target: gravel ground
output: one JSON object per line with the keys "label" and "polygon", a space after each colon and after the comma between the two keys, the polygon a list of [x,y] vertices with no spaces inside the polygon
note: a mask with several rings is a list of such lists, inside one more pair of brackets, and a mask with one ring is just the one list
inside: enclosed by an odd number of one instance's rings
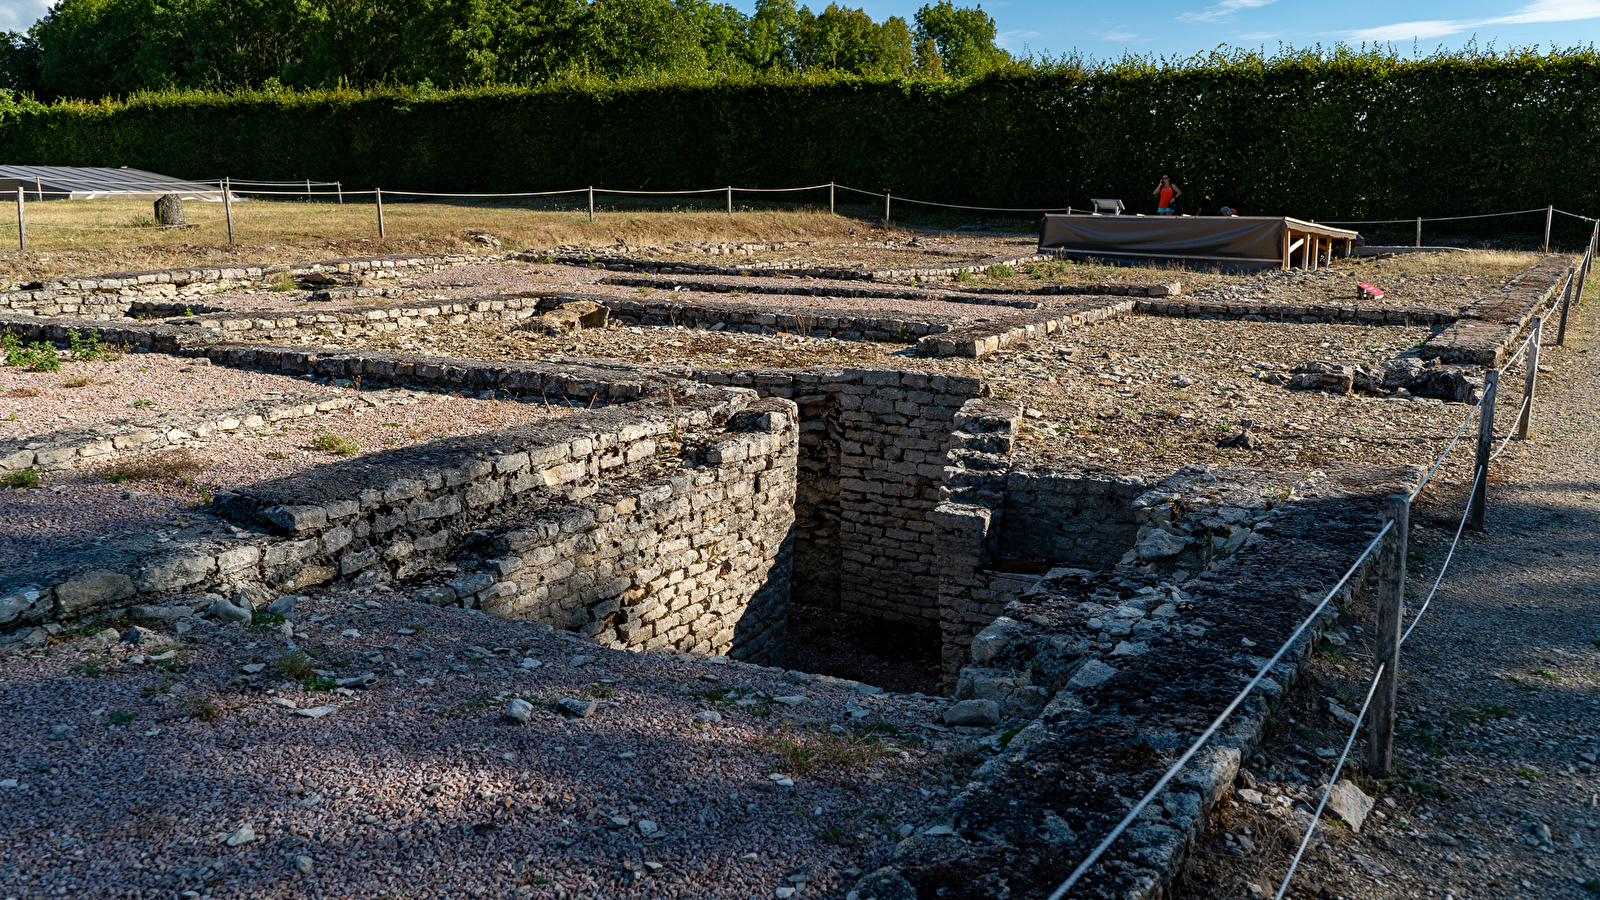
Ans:
{"label": "gravel ground", "polygon": [[[1545,346],[1546,375],[1532,441],[1511,444],[1492,478],[1485,534],[1466,533],[1436,598],[1403,652],[1396,771],[1384,781],[1372,780],[1357,762],[1345,774],[1379,800],[1375,813],[1358,835],[1343,827],[1326,827],[1296,877],[1295,898],[1590,898],[1600,892],[1600,651],[1600,377],[1600,361],[1592,351],[1597,320],[1593,303],[1583,311],[1567,350]],[[1331,717],[1325,697],[1357,710],[1371,674],[1372,606],[1368,601],[1346,611],[1344,647],[1324,646],[1261,756],[1249,769],[1275,814],[1237,798],[1214,816],[1212,833],[1190,866],[1186,896],[1198,898],[1272,896],[1303,831],[1290,826],[1290,808],[1316,803],[1331,764],[1320,753],[1340,747],[1350,728]],[[1466,491],[1459,485],[1427,496],[1414,512],[1409,585],[1414,608],[1431,587],[1460,520]],[[1364,760],[1364,743],[1358,740],[1354,756]]]}
{"label": "gravel ground", "polygon": [[[252,432],[235,432],[211,442],[112,460],[95,466],[42,474],[40,486],[32,489],[0,489],[0,557],[18,565],[71,544],[134,527],[142,530],[163,524],[176,511],[203,506],[208,495],[257,481],[297,472],[356,453],[372,453],[444,437],[493,430],[568,415],[574,408],[505,400],[481,400],[462,396],[406,391],[370,391],[363,394],[381,404],[280,422]],[[312,442],[327,435],[351,442],[347,452],[314,448]],[[305,389],[308,381],[218,368],[214,371],[278,379]],[[139,359],[164,359],[152,353]]]}
{"label": "gravel ground", "polygon": [[158,413],[230,408],[245,402],[306,391],[307,381],[288,376],[209,365],[209,361],[151,353],[128,353],[109,361],[64,361],[59,373],[33,372],[17,367],[0,367],[0,440],[40,434],[71,426],[99,423],[116,419],[136,419]]}
{"label": "gravel ground", "polygon": [[[1190,293],[1197,298],[1280,303],[1358,305],[1363,307],[1416,308],[1459,310],[1492,293],[1512,277],[1535,264],[1542,257],[1538,254],[1521,252],[1466,251],[1462,252],[1406,254],[1388,257],[1335,259],[1333,265],[1314,271],[1271,269],[1233,283],[1205,286]],[[1358,283],[1372,284],[1384,291],[1383,299],[1356,299]]]}
{"label": "gravel ground", "polygon": [[[291,615],[304,666],[341,678],[376,673],[376,686],[353,692],[308,691],[277,625],[251,631],[198,624],[171,648],[89,651],[77,639],[0,662],[0,698],[8,712],[0,740],[0,896],[201,897],[770,897],[781,887],[800,887],[800,896],[833,896],[859,872],[883,863],[903,827],[919,824],[983,755],[919,725],[932,721],[944,701],[860,694],[842,686],[795,683],[776,669],[604,650],[529,625],[419,604],[382,587],[301,600]],[[550,703],[564,697],[600,702],[587,719],[558,714]],[[526,725],[502,717],[507,697],[534,704]],[[335,707],[320,719],[290,711]]]}
{"label": "gravel ground", "polygon": [[[1430,333],[1428,328],[1304,325],[1130,316],[1075,330],[1060,339],[1025,343],[982,360],[917,358],[906,345],[670,328],[615,328],[560,338],[483,326],[439,327],[424,335],[383,335],[352,340],[349,346],[409,350],[492,359],[606,362],[736,370],[748,367],[879,366],[979,375],[990,381],[997,396],[1015,399],[1037,414],[1024,424],[1018,452],[1050,464],[1119,472],[1144,468],[1170,468],[1172,459],[1309,470],[1329,458],[1418,463],[1438,455],[1459,424],[1458,404],[1293,391],[1264,380],[1310,360],[1366,364],[1391,357],[1419,345]],[[1244,419],[1264,441],[1256,450],[1221,445],[1239,435]],[[1504,376],[1516,382],[1518,369]]]}

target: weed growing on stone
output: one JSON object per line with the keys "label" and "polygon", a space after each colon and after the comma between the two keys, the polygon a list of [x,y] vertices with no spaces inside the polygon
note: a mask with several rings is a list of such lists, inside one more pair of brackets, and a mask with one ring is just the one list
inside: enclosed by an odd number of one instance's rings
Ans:
{"label": "weed growing on stone", "polygon": [[301,680],[310,677],[313,673],[313,661],[303,650],[295,650],[284,654],[275,661],[275,665],[284,676],[292,680]]}
{"label": "weed growing on stone", "polygon": [[170,481],[185,485],[193,485],[196,476],[204,467],[204,463],[194,457],[187,449],[170,453],[132,458],[114,463],[100,471],[101,477],[112,483],[121,483],[125,481]]}
{"label": "weed growing on stone", "polygon": [[82,376],[76,376],[71,378],[65,379],[62,383],[63,387],[72,389],[84,387],[93,384],[93,379]]}
{"label": "weed growing on stone", "polygon": [[1010,278],[1016,276],[1017,272],[1010,267],[1002,264],[997,264],[989,268],[987,273],[990,277],[1003,278]]}
{"label": "weed growing on stone", "polygon": [[138,715],[136,712],[125,709],[118,709],[112,713],[108,720],[108,725],[117,726],[128,724],[135,720]]}
{"label": "weed growing on stone", "polygon": [[24,347],[21,341],[16,335],[8,333],[0,337],[0,348],[5,354],[5,365],[24,368],[38,372],[55,372],[60,370],[61,360],[54,344],[33,342]]}
{"label": "weed growing on stone", "polygon": [[209,698],[200,698],[190,701],[186,711],[188,716],[199,721],[212,722],[221,718],[223,710],[215,701]]}
{"label": "weed growing on stone", "polygon": [[1528,780],[1534,780],[1542,776],[1542,770],[1535,767],[1527,766],[1522,766],[1515,769],[1515,774],[1520,778]]}
{"label": "weed growing on stone", "polygon": [[302,681],[302,689],[308,692],[323,692],[332,690],[338,685],[334,679],[327,677],[314,674]]}
{"label": "weed growing on stone", "polygon": [[311,449],[319,451],[333,453],[339,455],[352,455],[360,452],[360,446],[350,439],[329,433],[324,433],[316,437],[310,445]]}
{"label": "weed growing on stone", "polygon": [[68,329],[67,336],[71,359],[78,362],[101,361],[111,361],[121,358],[121,353],[102,343],[100,339],[100,333],[96,330],[81,333],[75,329]]}
{"label": "weed growing on stone", "polygon": [[152,408],[157,405],[154,401],[146,399],[141,399],[131,403],[130,406],[134,408]]}
{"label": "weed growing on stone", "polygon": [[257,612],[253,617],[248,627],[254,631],[276,631],[286,619],[283,615],[263,612]]}
{"label": "weed growing on stone", "polygon": [[99,678],[104,672],[96,662],[85,662],[73,666],[69,671],[73,674],[88,678]]}
{"label": "weed growing on stone", "polygon": [[0,477],[0,483],[9,488],[20,489],[38,488],[41,479],[39,471],[35,468],[30,467],[25,469],[7,473]]}

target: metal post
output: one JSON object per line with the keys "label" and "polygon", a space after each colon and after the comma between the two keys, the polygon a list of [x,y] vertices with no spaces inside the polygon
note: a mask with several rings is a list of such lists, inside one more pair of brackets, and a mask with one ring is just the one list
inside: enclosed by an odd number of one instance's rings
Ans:
{"label": "metal post", "polygon": [[835,206],[835,184],[830,181],[829,188],[830,210],[830,216],[836,215]]}
{"label": "metal post", "polygon": [[588,189],[588,218],[591,223],[594,221],[594,189],[591,185]]}
{"label": "metal post", "polygon": [[1421,232],[1422,234],[1422,220],[1420,216],[1416,218],[1415,225],[1415,247],[1420,248],[1422,245]]}
{"label": "metal post", "polygon": [[1537,383],[1540,345],[1542,338],[1542,317],[1536,315],[1532,321],[1532,327],[1528,345],[1523,402],[1520,409],[1515,437],[1524,441],[1528,438]]}
{"label": "metal post", "polygon": [[379,237],[384,238],[386,234],[381,188],[375,188],[375,195]]}
{"label": "metal post", "polygon": [[728,186],[727,191],[727,209],[728,215],[733,216],[733,190],[732,186]]}
{"label": "metal post", "polygon": [[1368,772],[1375,778],[1385,778],[1393,764],[1394,728],[1404,607],[1407,544],[1409,525],[1409,498],[1405,495],[1390,495],[1385,501],[1384,520],[1390,527],[1379,548],[1379,576],[1376,644],[1374,648],[1374,664],[1383,666],[1373,698],[1369,732]]}
{"label": "metal post", "polygon": [[26,230],[24,206],[24,190],[20,185],[17,190],[17,219],[19,234],[19,252],[26,252],[27,248],[26,241]]}
{"label": "metal post", "polygon": [[1566,286],[1562,296],[1556,346],[1564,346],[1567,318],[1573,291],[1573,274],[1574,270],[1569,268]]}
{"label": "metal post", "polygon": [[306,184],[308,201],[313,199],[311,183],[310,179],[306,179]]}
{"label": "metal post", "polygon": [[222,190],[228,236],[228,241],[231,245],[235,239],[234,230],[234,223],[231,204],[231,196],[230,181],[226,176],[222,181]]}
{"label": "metal post", "polygon": [[1486,372],[1480,418],[1476,457],[1474,467],[1473,494],[1469,509],[1468,527],[1475,531],[1484,531],[1484,521],[1489,460],[1492,452],[1494,421],[1494,409],[1500,370],[1492,369]]}
{"label": "metal post", "polygon": [[1547,205],[1546,218],[1544,230],[1543,252],[1548,254],[1550,250],[1550,237],[1553,213],[1553,205]]}
{"label": "metal post", "polygon": [[884,223],[886,228],[890,226],[891,222],[891,192],[886,189],[885,194],[885,208]]}
{"label": "metal post", "polygon": [[343,205],[342,188],[342,184],[339,180],[335,182],[339,205]]}

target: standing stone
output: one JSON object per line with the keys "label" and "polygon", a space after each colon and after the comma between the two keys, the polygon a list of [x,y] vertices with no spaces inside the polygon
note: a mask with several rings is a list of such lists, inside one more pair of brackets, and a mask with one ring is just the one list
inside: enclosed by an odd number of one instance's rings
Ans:
{"label": "standing stone", "polygon": [[160,197],[154,204],[154,217],[157,224],[170,227],[187,225],[182,198],[175,194],[167,194]]}

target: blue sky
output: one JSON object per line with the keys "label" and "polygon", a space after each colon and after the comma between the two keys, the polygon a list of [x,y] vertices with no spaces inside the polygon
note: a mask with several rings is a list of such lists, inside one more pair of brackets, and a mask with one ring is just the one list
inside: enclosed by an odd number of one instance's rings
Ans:
{"label": "blue sky", "polygon": [[[1276,50],[1280,43],[1302,48],[1319,44],[1375,42],[1392,43],[1408,54],[1415,45],[1425,54],[1442,45],[1454,49],[1475,38],[1480,46],[1568,46],[1600,42],[1600,0],[1412,0],[1405,2],[1354,0],[1333,3],[1299,0],[989,0],[981,5],[997,19],[1002,45],[1016,53],[1026,50],[1054,55],[1075,52],[1096,59],[1117,58],[1125,53],[1186,56],[1224,45]],[[46,10],[44,0],[0,0],[0,29],[24,30]],[[876,19],[899,14],[908,20],[927,0],[844,0],[849,5],[859,5]],[[734,0],[735,5],[751,12],[755,0]],[[828,0],[807,0],[816,9]]]}
{"label": "blue sky", "polygon": [[[1074,51],[1095,59],[1118,58],[1126,53],[1188,56],[1223,44],[1276,51],[1280,43],[1302,48],[1319,44],[1375,42],[1392,43],[1409,55],[1415,42],[1425,55],[1441,45],[1455,50],[1476,36],[1478,45],[1562,47],[1600,42],[1600,0],[1343,0],[1331,3],[1306,0],[986,0],[980,5],[996,19],[1003,46],[1017,53],[1025,49],[1057,55]],[[910,19],[927,0],[867,0],[858,4],[877,20],[896,14]],[[754,0],[736,0],[737,7],[753,10]],[[815,10],[829,1],[809,0]]]}

